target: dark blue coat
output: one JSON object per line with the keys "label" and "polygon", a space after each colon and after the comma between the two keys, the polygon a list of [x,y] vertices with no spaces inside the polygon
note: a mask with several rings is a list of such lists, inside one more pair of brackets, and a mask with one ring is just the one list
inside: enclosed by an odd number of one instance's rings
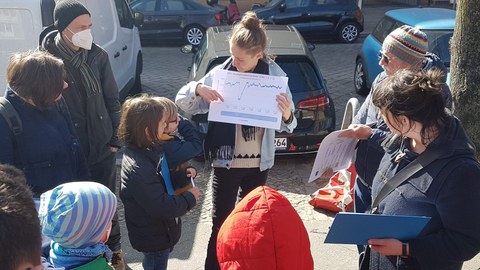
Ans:
{"label": "dark blue coat", "polygon": [[23,125],[23,132],[16,138],[15,138],[4,117],[0,117],[0,163],[11,164],[23,170],[27,178],[27,182],[32,188],[35,195],[38,196],[42,193],[55,187],[60,184],[77,180],[85,180],[88,176],[88,172],[85,159],[74,130],[67,110],[61,110],[58,105],[42,111],[24,101],[11,90],[7,90],[6,97],[10,102],[18,113]]}
{"label": "dark blue coat", "polygon": [[[463,262],[472,258],[480,251],[480,202],[479,198],[480,190],[480,166],[474,155],[475,151],[473,144],[467,137],[463,128],[458,120],[451,116],[451,123],[446,132],[438,137],[429,147],[435,147],[440,146],[446,150],[442,156],[411,177],[386,197],[379,205],[379,212],[383,214],[394,215],[427,216],[431,217],[430,221],[417,239],[409,240],[410,256],[407,260],[396,256],[382,256],[372,250],[370,265],[370,269],[461,269]],[[407,155],[398,162],[393,162],[399,151],[399,147],[394,147],[385,154],[380,164],[379,170],[374,179],[372,189],[372,198],[375,198],[384,185],[384,179],[389,179],[402,168],[415,159],[419,155],[404,149]]]}
{"label": "dark blue coat", "polygon": [[[158,149],[141,149],[134,146],[126,146],[122,161],[120,197],[123,203],[125,210],[125,218],[130,242],[133,248],[141,252],[158,252],[174,246],[179,240],[181,233],[181,222],[180,217],[196,205],[196,200],[193,194],[189,192],[184,192],[179,195],[168,195],[163,177],[159,172],[160,157],[164,154]],[[171,175],[172,179],[179,177],[175,175]]]}
{"label": "dark blue coat", "polygon": [[168,167],[172,170],[184,163],[201,154],[202,152],[203,143],[194,127],[187,119],[180,116],[180,120],[178,126],[178,135],[182,137],[174,136],[164,141],[161,145],[163,151],[167,157]]}

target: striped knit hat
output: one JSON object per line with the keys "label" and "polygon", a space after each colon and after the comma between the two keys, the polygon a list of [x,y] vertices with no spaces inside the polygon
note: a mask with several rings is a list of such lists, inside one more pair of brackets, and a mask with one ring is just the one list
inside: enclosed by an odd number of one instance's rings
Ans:
{"label": "striped knit hat", "polygon": [[39,216],[42,227],[42,233],[65,248],[84,248],[99,243],[112,219],[117,207],[117,201],[115,196],[108,188],[101,184],[93,182],[72,182],[60,185],[53,189],[42,194],[40,200]]}
{"label": "striped knit hat", "polygon": [[382,46],[382,50],[385,52],[390,52],[404,62],[413,65],[417,65],[420,61],[424,60],[427,53],[428,47],[428,42],[426,34],[420,30],[412,27],[408,25],[403,25],[390,33],[385,39]]}

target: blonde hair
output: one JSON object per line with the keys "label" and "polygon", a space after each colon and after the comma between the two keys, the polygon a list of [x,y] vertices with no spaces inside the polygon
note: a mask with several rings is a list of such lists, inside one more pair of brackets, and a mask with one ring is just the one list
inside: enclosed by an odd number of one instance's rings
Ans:
{"label": "blonde hair", "polygon": [[158,102],[164,107],[165,111],[164,113],[167,119],[167,121],[172,121],[172,120],[177,118],[178,114],[178,110],[176,104],[171,100],[165,97],[153,97],[154,100]]}
{"label": "blonde hair", "polygon": [[230,44],[233,44],[246,51],[248,54],[253,55],[259,52],[264,52],[266,48],[267,42],[267,38],[266,34],[265,27],[253,11],[247,11],[244,15],[240,21],[234,25],[230,39]]}

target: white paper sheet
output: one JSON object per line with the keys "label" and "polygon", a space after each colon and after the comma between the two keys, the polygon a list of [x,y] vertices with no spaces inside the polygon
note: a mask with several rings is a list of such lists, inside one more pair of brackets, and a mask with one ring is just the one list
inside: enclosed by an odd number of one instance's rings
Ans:
{"label": "white paper sheet", "polygon": [[215,73],[212,88],[218,91],[224,97],[224,102],[213,102],[210,104],[208,120],[213,121],[254,126],[266,128],[279,129],[282,121],[282,114],[278,107],[275,97],[281,93],[285,93],[288,85],[288,77],[283,77],[249,73],[243,73],[225,70],[217,70]]}
{"label": "white paper sheet", "polygon": [[342,137],[338,136],[345,130],[338,130],[340,131],[335,131],[326,136],[321,143],[316,156],[310,177],[308,182],[311,182],[317,179],[325,172],[330,168],[335,172],[339,170],[348,168],[349,164],[352,159],[358,139]]}

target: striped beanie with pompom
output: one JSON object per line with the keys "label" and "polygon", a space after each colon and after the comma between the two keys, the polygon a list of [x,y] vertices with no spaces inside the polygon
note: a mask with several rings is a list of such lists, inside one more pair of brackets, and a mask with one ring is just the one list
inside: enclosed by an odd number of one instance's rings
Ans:
{"label": "striped beanie with pompom", "polygon": [[42,194],[40,200],[39,216],[42,227],[42,233],[65,248],[84,248],[99,243],[109,226],[117,207],[117,201],[116,197],[108,188],[101,184],[94,182],[72,182],[60,185],[53,189]]}
{"label": "striped beanie with pompom", "polygon": [[413,65],[417,64],[424,60],[428,50],[428,42],[426,34],[420,30],[416,28],[412,27],[408,25],[403,25],[390,33],[385,39],[382,46],[382,52],[389,52],[404,62]]}

